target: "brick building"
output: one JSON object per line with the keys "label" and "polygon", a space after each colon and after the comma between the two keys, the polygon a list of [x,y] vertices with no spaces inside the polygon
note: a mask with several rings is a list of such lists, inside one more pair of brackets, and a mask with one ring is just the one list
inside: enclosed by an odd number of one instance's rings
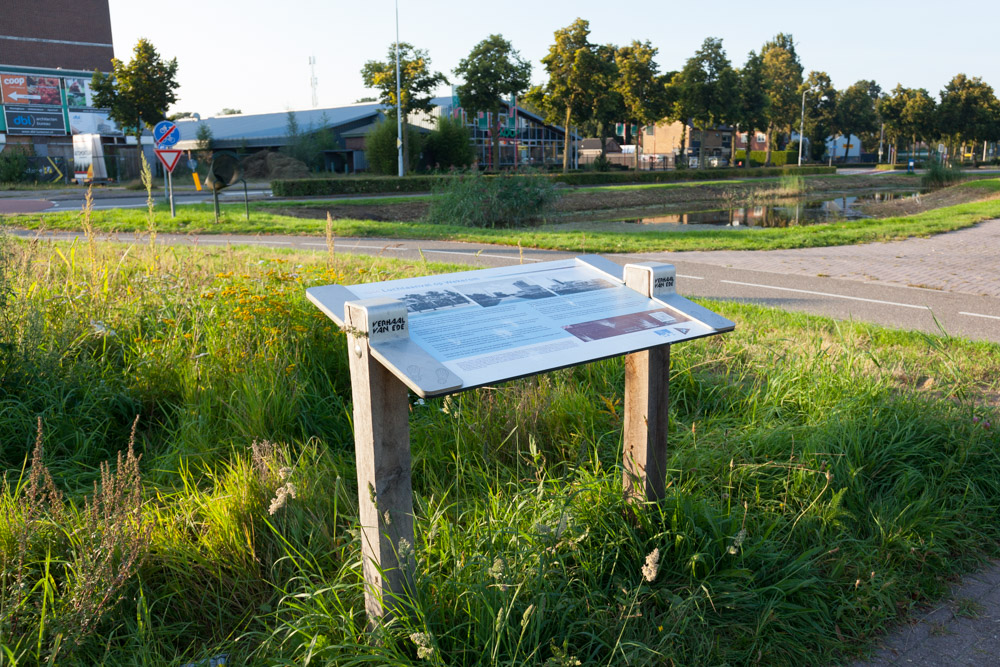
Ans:
{"label": "brick building", "polygon": [[3,0],[0,15],[0,151],[16,150],[27,154],[32,162],[31,173],[53,182],[73,177],[73,136],[78,135],[99,135],[109,173],[123,178],[130,177],[137,160],[136,150],[108,116],[107,109],[94,108],[89,83],[94,70],[108,71],[114,54],[109,4],[108,0]]}

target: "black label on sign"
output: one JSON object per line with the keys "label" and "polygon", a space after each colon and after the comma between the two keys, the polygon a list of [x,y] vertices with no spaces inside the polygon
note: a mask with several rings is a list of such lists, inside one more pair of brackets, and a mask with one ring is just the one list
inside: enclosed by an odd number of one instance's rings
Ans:
{"label": "black label on sign", "polygon": [[5,117],[7,128],[7,133],[13,135],[57,135],[66,133],[64,117],[61,112],[45,112],[16,110],[12,111],[8,107],[5,111]]}
{"label": "black label on sign", "polygon": [[659,277],[655,279],[654,284],[654,289],[673,288],[675,280],[673,276],[669,276],[665,277]]}
{"label": "black label on sign", "polygon": [[372,330],[371,332],[373,335],[405,330],[406,325],[406,319],[402,317],[397,318],[376,320],[371,324]]}

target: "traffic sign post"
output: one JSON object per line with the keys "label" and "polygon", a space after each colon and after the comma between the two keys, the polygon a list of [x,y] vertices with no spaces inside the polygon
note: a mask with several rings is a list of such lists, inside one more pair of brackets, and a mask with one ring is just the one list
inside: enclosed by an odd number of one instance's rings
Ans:
{"label": "traffic sign post", "polygon": [[180,134],[175,122],[164,120],[154,126],[153,133],[156,155],[167,171],[167,190],[170,207],[171,217],[176,218],[172,184],[172,172],[178,161],[182,151],[170,149],[178,143]]}

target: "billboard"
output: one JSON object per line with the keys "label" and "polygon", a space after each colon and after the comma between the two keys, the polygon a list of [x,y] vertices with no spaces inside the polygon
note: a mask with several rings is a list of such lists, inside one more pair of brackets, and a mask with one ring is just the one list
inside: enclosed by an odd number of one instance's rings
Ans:
{"label": "billboard", "polygon": [[25,106],[5,108],[4,115],[7,127],[7,133],[13,135],[46,135],[65,134],[66,128],[62,110],[58,108],[54,109],[41,109],[35,110]]}
{"label": "billboard", "polygon": [[60,86],[60,79],[56,77],[50,77],[11,73],[2,73],[0,77],[0,92],[2,92],[2,103],[6,105],[56,106],[61,105]]}
{"label": "billboard", "polygon": [[123,136],[123,132],[119,129],[106,111],[96,110],[84,110],[70,109],[68,114],[71,134],[75,135],[82,134],[99,134],[105,136]]}

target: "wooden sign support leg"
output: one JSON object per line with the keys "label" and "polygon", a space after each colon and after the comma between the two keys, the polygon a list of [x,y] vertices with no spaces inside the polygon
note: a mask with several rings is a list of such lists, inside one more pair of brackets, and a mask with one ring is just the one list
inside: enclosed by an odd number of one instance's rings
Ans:
{"label": "wooden sign support leg", "polygon": [[[665,495],[669,394],[669,373],[670,345],[665,345],[626,355],[625,361],[624,440],[624,492],[631,499],[659,500]],[[630,265],[625,267],[625,284],[646,296],[652,295],[652,273],[640,267]]]}
{"label": "wooden sign support leg", "polygon": [[409,588],[412,582],[413,548],[414,543],[408,396],[406,387],[371,354],[367,334],[370,330],[368,309],[357,303],[347,303],[345,315],[353,397],[353,410],[359,494],[359,506],[366,608],[370,624],[374,625],[395,607],[396,598]]}

